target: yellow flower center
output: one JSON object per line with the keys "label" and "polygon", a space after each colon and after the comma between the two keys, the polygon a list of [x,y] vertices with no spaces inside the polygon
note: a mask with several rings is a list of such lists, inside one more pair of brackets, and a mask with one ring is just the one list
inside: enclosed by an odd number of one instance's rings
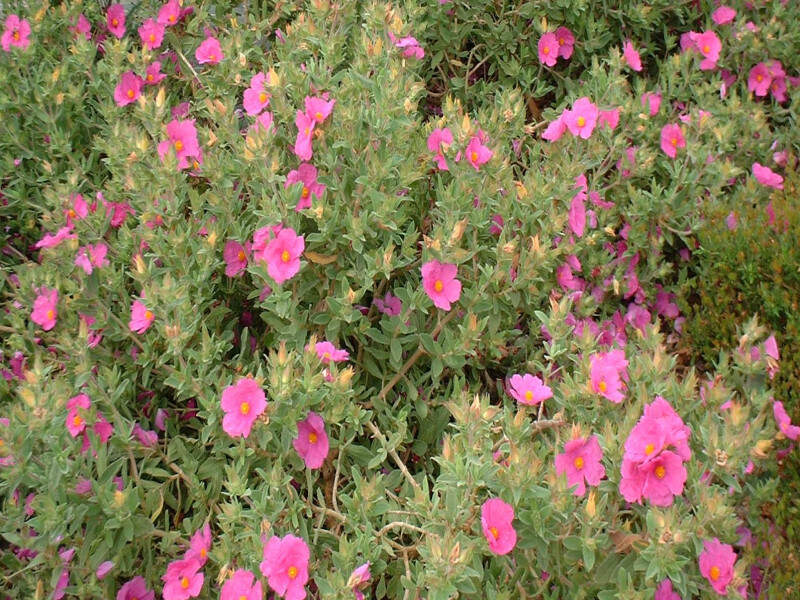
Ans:
{"label": "yellow flower center", "polygon": [[237,255],[237,259],[241,262],[244,262],[246,258],[245,252],[242,250],[240,250]]}
{"label": "yellow flower center", "polygon": [[763,80],[763,76],[760,74],[759,73],[756,77],[756,79],[759,83],[760,82]]}
{"label": "yellow flower center", "polygon": [[69,209],[68,213],[71,218],[75,218],[77,216],[75,211],[73,209]]}
{"label": "yellow flower center", "polygon": [[76,415],[73,419],[73,425],[77,427],[81,425],[82,421],[81,417],[78,415]]}
{"label": "yellow flower center", "polygon": [[155,41],[155,35],[151,33],[149,36],[149,41],[152,43],[156,42]]}
{"label": "yellow flower center", "polygon": [[607,385],[605,381],[601,380],[598,384],[598,386],[597,386],[600,392],[604,393],[607,389]]}
{"label": "yellow flower center", "polygon": [[307,136],[309,135],[310,131],[310,130],[307,126],[304,130],[304,135]]}
{"label": "yellow flower center", "polygon": [[498,529],[495,527],[490,527],[490,532],[495,539],[498,539],[499,535]]}
{"label": "yellow flower center", "polygon": [[318,439],[318,435],[314,432],[310,432],[308,435],[308,439],[309,443],[313,444],[317,443]]}
{"label": "yellow flower center", "polygon": [[710,569],[709,574],[710,578],[714,581],[718,580],[718,579],[720,575],[720,571],[719,567],[713,565]]}
{"label": "yellow flower center", "polygon": [[305,186],[303,186],[301,197],[304,199],[306,199],[308,198],[310,193],[309,189]]}
{"label": "yellow flower center", "polygon": [[533,397],[533,393],[531,390],[527,390],[524,395],[526,401],[532,401]]}
{"label": "yellow flower center", "polygon": [[188,588],[190,583],[188,577],[184,576],[181,580],[181,586],[183,589],[187,589]]}
{"label": "yellow flower center", "polygon": [[150,310],[146,310],[144,315],[146,320],[152,320],[153,318],[153,314]]}
{"label": "yellow flower center", "polygon": [[579,116],[577,119],[577,123],[579,127],[583,127],[586,123],[586,121],[584,117],[583,116]]}
{"label": "yellow flower center", "polygon": [[246,596],[244,595],[240,595],[239,600],[248,600]]}
{"label": "yellow flower center", "polygon": [[135,93],[133,89],[129,89],[128,88],[127,93],[128,98],[133,98]]}
{"label": "yellow flower center", "polygon": [[283,263],[288,263],[291,257],[289,252],[288,250],[284,250],[281,255],[281,259]]}
{"label": "yellow flower center", "polygon": [[664,478],[666,474],[666,470],[664,466],[660,465],[655,468],[654,472],[656,476],[659,480]]}
{"label": "yellow flower center", "polygon": [[583,468],[584,464],[584,459],[579,456],[574,459],[574,464],[575,468],[579,470]]}
{"label": "yellow flower center", "polygon": [[653,444],[647,444],[645,448],[645,454],[648,455],[652,454],[654,450],[655,449]]}
{"label": "yellow flower center", "polygon": [[708,53],[710,52],[710,47],[708,45],[704,45],[703,48],[703,52],[707,54]]}
{"label": "yellow flower center", "polygon": [[47,319],[49,319],[50,320],[54,318],[54,311],[52,310],[48,310],[46,314]]}
{"label": "yellow flower center", "polygon": [[200,550],[200,554],[202,558],[206,558],[207,554],[207,552],[206,548],[201,548]]}
{"label": "yellow flower center", "polygon": [[146,78],[148,82],[149,81],[153,81],[154,78],[152,74],[147,74]]}
{"label": "yellow flower center", "polygon": [[176,150],[176,151],[181,152],[184,146],[184,145],[182,141],[181,140],[177,140],[174,142],[174,146]]}
{"label": "yellow flower center", "polygon": [[176,18],[174,15],[170,15],[168,20],[172,23],[174,23]]}
{"label": "yellow flower center", "polygon": [[298,569],[294,566],[290,566],[287,572],[288,575],[291,580],[292,578],[292,580],[296,578],[298,574]]}
{"label": "yellow flower center", "polygon": [[473,151],[470,155],[470,158],[472,162],[477,162],[478,156],[477,152]]}
{"label": "yellow flower center", "polygon": [[321,121],[323,120],[323,116],[321,112],[319,112],[319,111],[315,113],[315,118],[316,120]]}
{"label": "yellow flower center", "polygon": [[436,280],[434,284],[434,288],[436,292],[442,292],[443,288],[443,282],[440,280]]}
{"label": "yellow flower center", "polygon": [[194,160],[192,165],[194,169],[197,169],[199,166],[199,164],[197,160]]}
{"label": "yellow flower center", "polygon": [[240,408],[241,414],[246,415],[248,414],[250,410],[250,406],[248,402],[243,402],[240,406]]}
{"label": "yellow flower center", "polygon": [[671,144],[675,147],[677,147],[678,143],[678,139],[677,137],[673,137],[671,140]]}
{"label": "yellow flower center", "polygon": [[13,33],[13,38],[15,41],[19,41],[20,37],[19,31],[15,30]]}
{"label": "yellow flower center", "polygon": [[216,57],[215,54],[210,54],[209,56],[209,60],[213,62],[216,61]]}
{"label": "yellow flower center", "polygon": [[267,99],[267,97],[266,93],[262,92],[261,91],[258,98],[260,103],[265,103]]}
{"label": "yellow flower center", "polygon": [[548,55],[550,51],[550,50],[549,46],[545,46],[542,51],[544,55]]}
{"label": "yellow flower center", "polygon": [[112,26],[116,27],[119,23],[118,19],[114,18],[113,20],[112,18]]}
{"label": "yellow flower center", "polygon": [[323,357],[323,358],[328,359],[332,358],[330,352],[324,352]]}

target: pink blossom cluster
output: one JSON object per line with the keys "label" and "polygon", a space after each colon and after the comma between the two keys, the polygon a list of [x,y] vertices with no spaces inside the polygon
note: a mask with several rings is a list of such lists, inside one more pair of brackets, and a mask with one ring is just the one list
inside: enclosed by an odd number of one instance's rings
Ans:
{"label": "pink blossom cluster", "polygon": [[612,130],[619,124],[619,109],[600,110],[588,97],[581,97],[574,102],[571,109],[564,109],[559,117],[549,123],[541,137],[547,141],[554,142],[561,138],[565,132],[569,131],[572,136],[588,139],[594,131],[597,126],[607,127]]}
{"label": "pink blossom cluster", "polygon": [[[489,136],[480,128],[476,134],[471,136],[463,152],[459,149],[453,161],[458,162],[463,158],[477,171],[495,155],[486,144]],[[434,159],[439,170],[450,171],[445,154],[453,143],[453,135],[449,128],[435,128],[427,139],[428,150],[434,153]]]}
{"label": "pink blossom cluster", "polygon": [[572,56],[575,42],[575,38],[572,32],[568,28],[561,26],[554,32],[546,32],[540,38],[538,44],[538,56],[540,63],[550,67],[554,67],[559,57],[567,60]]}
{"label": "pink blossom cluster", "polygon": [[787,92],[786,77],[786,73],[781,62],[773,59],[766,62],[761,62],[751,68],[748,77],[748,90],[758,97],[764,97],[769,93],[777,102],[782,103],[788,99]]}

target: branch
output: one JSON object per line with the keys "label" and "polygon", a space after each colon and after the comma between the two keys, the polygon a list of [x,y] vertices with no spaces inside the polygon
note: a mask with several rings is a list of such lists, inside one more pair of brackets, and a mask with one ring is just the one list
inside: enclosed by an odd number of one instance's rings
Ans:
{"label": "branch", "polygon": [[388,442],[386,438],[375,425],[372,421],[368,421],[366,425],[385,447],[389,455],[391,456],[406,478],[416,490],[421,491],[421,487],[420,486],[409,472],[406,466],[395,450],[388,447]]}

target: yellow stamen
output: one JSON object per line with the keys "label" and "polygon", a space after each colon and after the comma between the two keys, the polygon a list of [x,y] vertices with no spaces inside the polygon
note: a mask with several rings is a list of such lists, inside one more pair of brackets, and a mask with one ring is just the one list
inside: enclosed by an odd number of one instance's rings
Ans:
{"label": "yellow stamen", "polygon": [[210,54],[212,55],[209,55],[209,59],[211,62],[215,62],[216,60],[216,56],[214,54]]}
{"label": "yellow stamen", "polygon": [[207,554],[207,552],[206,548],[201,548],[200,550],[200,554],[202,558],[206,558]]}
{"label": "yellow stamen", "polygon": [[265,103],[267,99],[267,97],[266,93],[262,92],[261,91],[258,98],[260,103]]}
{"label": "yellow stamen", "polygon": [[50,320],[54,318],[54,311],[52,310],[48,310],[46,314],[47,319]]}
{"label": "yellow stamen", "polygon": [[152,74],[147,74],[146,78],[147,80],[152,82],[154,78]]}
{"label": "yellow stamen", "polygon": [[524,395],[527,402],[528,400],[528,402],[532,401],[533,397],[533,393],[531,390],[527,390]]}
{"label": "yellow stamen", "polygon": [[183,589],[187,589],[188,588],[190,583],[188,577],[184,576],[181,580],[181,586]]}
{"label": "yellow stamen", "polygon": [[73,209],[69,209],[68,213],[71,218],[75,218],[77,216],[75,211]]}
{"label": "yellow stamen", "polygon": [[315,115],[315,119],[319,121],[321,121],[323,120],[323,116],[321,112],[316,112]]}
{"label": "yellow stamen", "polygon": [[16,29],[13,33],[13,38],[15,41],[19,41],[20,37],[19,31],[16,31]]}
{"label": "yellow stamen", "polygon": [[240,250],[237,255],[237,259],[241,262],[244,262],[246,258],[245,252],[242,250]]}
{"label": "yellow stamen", "polygon": [[760,82],[763,80],[763,76],[760,74],[759,73],[756,77],[756,79],[759,83]]}
{"label": "yellow stamen", "polygon": [[703,52],[707,54],[708,53],[710,52],[710,49],[708,45],[704,45],[706,46],[703,46]]}
{"label": "yellow stamen", "polygon": [[577,123],[579,127],[583,127],[586,123],[586,121],[584,117],[583,116],[579,116],[577,119]]}
{"label": "yellow stamen", "polygon": [[477,152],[473,151],[470,155],[470,158],[472,162],[477,162],[478,156]]}
{"label": "yellow stamen", "polygon": [[675,137],[671,139],[671,144],[675,147],[677,147],[678,143],[678,139],[679,138]]}
{"label": "yellow stamen", "polygon": [[82,423],[82,420],[80,416],[78,415],[76,415],[73,419],[73,424],[75,427],[79,427]]}
{"label": "yellow stamen", "polygon": [[655,449],[653,444],[647,444],[645,448],[645,454],[648,455],[652,454],[654,450]]}
{"label": "yellow stamen", "polygon": [[495,539],[498,539],[499,535],[498,529],[495,527],[490,527],[490,532]]}
{"label": "yellow stamen", "polygon": [[144,316],[146,320],[152,320],[153,318],[153,314],[150,310],[146,310]]}
{"label": "yellow stamen", "polygon": [[155,35],[151,33],[149,36],[149,41],[152,43],[156,42],[155,41]]}
{"label": "yellow stamen", "polygon": [[289,252],[288,250],[284,250],[281,255],[281,259],[283,263],[288,263],[291,257]]}
{"label": "yellow stamen", "polygon": [[310,131],[310,130],[307,126],[304,130],[304,135],[307,136],[309,135]]}
{"label": "yellow stamen", "polygon": [[128,98],[133,98],[135,93],[133,89],[129,89],[128,88],[127,93]]}
{"label": "yellow stamen", "polygon": [[248,414],[250,410],[250,406],[248,402],[243,402],[240,406],[240,410],[241,414],[246,415]]}
{"label": "yellow stamen", "polygon": [[664,466],[660,465],[655,468],[654,472],[656,476],[659,480],[664,478],[666,474],[666,470]]}
{"label": "yellow stamen", "polygon": [[294,566],[290,566],[287,572],[288,575],[291,580],[292,578],[292,580],[296,578],[298,574],[298,569]]}
{"label": "yellow stamen", "polygon": [[118,19],[114,18],[113,20],[112,18],[112,26],[116,27],[119,23]]}
{"label": "yellow stamen", "polygon": [[717,581],[720,575],[720,571],[719,567],[716,566],[712,566],[709,571],[709,575],[710,577],[713,581]]}
{"label": "yellow stamen", "polygon": [[606,382],[601,380],[598,384],[597,386],[600,392],[602,393],[606,392],[607,388],[607,386]]}
{"label": "yellow stamen", "polygon": [[443,282],[440,280],[436,280],[434,284],[434,288],[436,292],[442,292],[443,288]]}
{"label": "yellow stamen", "polygon": [[318,439],[317,433],[311,432],[308,435],[308,439],[309,443],[313,444],[317,443]]}
{"label": "yellow stamen", "polygon": [[545,46],[542,51],[544,53],[542,54],[548,55],[550,51],[550,50],[549,46]]}
{"label": "yellow stamen", "polygon": [[176,18],[174,15],[170,15],[168,20],[172,23],[174,23]]}
{"label": "yellow stamen", "polygon": [[184,146],[184,145],[182,141],[181,140],[177,140],[174,142],[174,146],[176,150],[176,151],[181,152]]}
{"label": "yellow stamen", "polygon": [[301,197],[304,199],[306,199],[308,198],[310,193],[309,189],[305,186],[303,186]]}
{"label": "yellow stamen", "polygon": [[328,352],[324,352],[323,357],[323,358],[328,359],[330,359],[331,358],[331,354]]}
{"label": "yellow stamen", "polygon": [[583,468],[584,464],[584,459],[579,456],[574,459],[574,464],[575,468],[579,470]]}

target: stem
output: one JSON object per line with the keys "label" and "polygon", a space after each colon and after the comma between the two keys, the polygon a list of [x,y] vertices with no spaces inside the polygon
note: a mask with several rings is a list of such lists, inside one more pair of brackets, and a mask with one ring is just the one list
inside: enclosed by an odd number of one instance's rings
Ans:
{"label": "stem", "polygon": [[393,459],[403,474],[406,478],[416,490],[421,491],[421,487],[420,486],[409,472],[406,466],[395,450],[388,447],[388,442],[386,438],[374,424],[372,421],[368,421],[366,425],[385,447],[388,453]]}

